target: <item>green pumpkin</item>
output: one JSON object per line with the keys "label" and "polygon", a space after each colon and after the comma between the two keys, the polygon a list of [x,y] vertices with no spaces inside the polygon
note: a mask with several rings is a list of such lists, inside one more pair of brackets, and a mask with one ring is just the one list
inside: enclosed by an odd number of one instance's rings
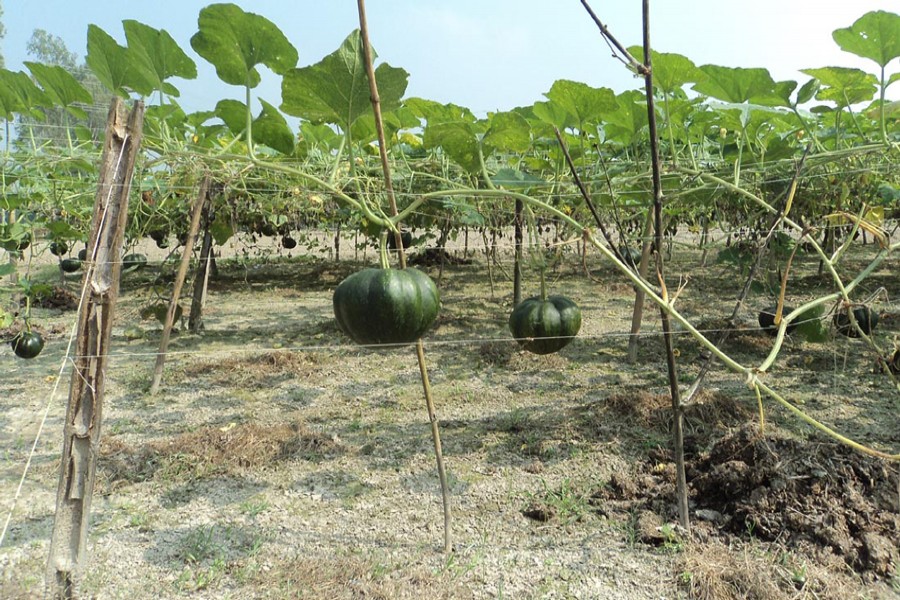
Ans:
{"label": "green pumpkin", "polygon": [[11,342],[11,346],[15,354],[19,357],[25,359],[32,359],[38,356],[41,352],[44,346],[44,341],[41,335],[35,331],[23,332],[16,335]]}
{"label": "green pumpkin", "polygon": [[[879,322],[879,314],[867,306],[861,305],[852,309],[854,317],[860,328],[866,335],[870,335]],[[860,337],[857,329],[852,324],[847,310],[844,309],[834,314],[833,323],[838,333],[851,338],[855,338]]]}
{"label": "green pumpkin", "polygon": [[436,285],[424,272],[411,268],[402,270],[369,268],[357,272],[343,280],[335,290],[333,297],[334,314],[340,329],[357,343],[365,345],[382,344],[407,344],[418,340],[436,319],[440,306],[440,299]]}
{"label": "green pumpkin", "polygon": [[532,297],[520,303],[510,315],[509,326],[513,336],[526,351],[541,355],[555,353],[570,343],[580,330],[581,322],[581,312],[576,303],[567,297],[555,295],[546,298]]}
{"label": "green pumpkin", "polygon": [[60,261],[60,267],[63,272],[68,273],[72,273],[76,272],[81,269],[82,265],[82,261],[77,259],[69,258],[65,258]]}

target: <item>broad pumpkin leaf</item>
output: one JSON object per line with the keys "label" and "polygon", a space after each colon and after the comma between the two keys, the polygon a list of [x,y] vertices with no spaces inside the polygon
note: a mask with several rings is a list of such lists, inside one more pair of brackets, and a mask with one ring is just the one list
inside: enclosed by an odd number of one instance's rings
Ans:
{"label": "broad pumpkin leaf", "polygon": [[577,121],[578,127],[583,129],[586,123],[600,123],[603,119],[604,115],[615,110],[618,106],[613,90],[606,88],[594,88],[583,83],[567,80],[558,80],[552,84],[550,90],[544,94],[548,99],[567,112]]}
{"label": "broad pumpkin leaf", "polygon": [[540,121],[552,126],[561,131],[566,128],[575,126],[574,115],[570,115],[568,111],[558,104],[551,101],[536,101],[532,108],[533,113]]}
{"label": "broad pumpkin leaf", "polygon": [[606,115],[605,119],[609,124],[606,128],[608,136],[626,145],[632,144],[648,125],[648,117],[647,106],[644,93],[637,90],[629,90],[617,95],[618,108],[613,112]]}
{"label": "broad pumpkin leaf", "polygon": [[418,98],[411,98],[404,100],[403,105],[409,110],[411,114],[425,121],[430,124],[447,123],[460,121],[473,123],[478,120],[473,113],[467,108],[452,103],[444,104],[428,99]]}
{"label": "broad pumpkin leaf", "polygon": [[514,190],[527,190],[533,187],[547,185],[547,182],[534,175],[516,169],[504,168],[499,170],[491,178],[492,183],[499,187]]}
{"label": "broad pumpkin leaf", "polygon": [[165,81],[171,77],[180,77],[186,79],[195,79],[197,75],[196,65],[192,59],[185,54],[168,32],[164,30],[158,30],[134,20],[124,20],[123,25],[129,49],[134,53],[135,59],[143,63],[145,72],[151,74],[155,89],[168,95],[178,97],[180,92],[172,85]]}
{"label": "broad pumpkin leaf", "polygon": [[499,112],[491,115],[489,119],[489,127],[482,140],[482,146],[486,155],[496,150],[518,153],[525,153],[531,147],[531,133],[529,124],[522,115],[511,112]]}
{"label": "broad pumpkin leaf", "polygon": [[730,103],[738,104],[771,96],[775,94],[776,84],[767,70],[762,68],[735,68],[716,65],[704,65],[698,68],[703,73],[704,78],[693,86],[694,90],[701,94]]}
{"label": "broad pumpkin leaf", "polygon": [[[282,82],[282,109],[288,114],[315,122],[335,124],[347,131],[360,116],[372,110],[361,37],[359,30],[354,30],[336,51],[311,66],[293,69],[287,72]],[[388,112],[397,109],[408,84],[408,74],[405,70],[383,63],[374,69],[382,111]]]}
{"label": "broad pumpkin leaf", "polygon": [[71,114],[77,118],[87,119],[87,113],[82,109],[73,105],[77,103],[90,104],[94,101],[91,95],[73,75],[60,66],[31,62],[25,62],[32,75],[41,87],[48,100],[54,104],[65,108]]}
{"label": "broad pumpkin leaf", "polygon": [[126,98],[131,90],[142,96],[149,96],[154,90],[153,74],[136,53],[120,45],[107,33],[98,26],[90,24],[88,28],[87,54],[86,61],[94,74],[107,89]]}
{"label": "broad pumpkin leaf", "polygon": [[[685,84],[697,82],[705,76],[699,71],[696,65],[688,58],[680,54],[651,51],[653,83],[655,87],[670,95],[681,89]],[[637,60],[644,62],[643,46],[633,46],[627,49]]]}
{"label": "broad pumpkin leaf", "polygon": [[299,57],[297,51],[280,29],[268,19],[257,14],[245,12],[237,5],[227,3],[209,5],[201,10],[198,20],[199,31],[191,38],[191,47],[202,57],[213,65],[220,79],[229,84],[255,88],[261,80],[257,65],[264,64],[277,74],[282,75],[296,66]]}
{"label": "broad pumpkin leaf", "polygon": [[823,67],[811,69],[801,69],[802,72],[819,80],[824,87],[820,88],[815,97],[820,100],[833,101],[840,107],[845,107],[862,102],[870,101],[874,96],[877,90],[877,81],[875,76],[859,69],[843,67]]}
{"label": "broad pumpkin leaf", "polygon": [[865,14],[856,21],[850,27],[835,30],[832,35],[833,39],[843,50],[874,61],[883,68],[893,59],[900,57],[900,15],[895,14],[884,11],[873,11]]}
{"label": "broad pumpkin leaf", "polygon": [[[254,141],[265,145],[285,154],[292,154],[294,147],[294,136],[283,115],[272,105],[260,99],[263,109],[259,115],[253,121],[252,126]],[[227,99],[217,102],[215,114],[224,121],[229,130],[236,135],[242,134],[242,139],[246,139],[246,128],[247,108],[244,103],[236,100]]]}
{"label": "broad pumpkin leaf", "polygon": [[41,119],[43,113],[35,109],[42,107],[49,107],[53,105],[42,90],[36,86],[30,77],[24,72],[14,72],[4,69],[0,69],[0,115],[9,121],[18,113],[31,115]]}
{"label": "broad pumpkin leaf", "polygon": [[479,144],[476,134],[475,124],[463,121],[441,123],[429,121],[425,129],[423,142],[426,149],[441,148],[451,159],[470,173],[479,173],[481,169],[481,163],[479,155]]}
{"label": "broad pumpkin leaf", "polygon": [[264,144],[286,155],[292,154],[294,149],[294,135],[285,118],[275,106],[265,101],[260,99],[263,108],[261,112],[253,122],[253,135],[256,142]]}

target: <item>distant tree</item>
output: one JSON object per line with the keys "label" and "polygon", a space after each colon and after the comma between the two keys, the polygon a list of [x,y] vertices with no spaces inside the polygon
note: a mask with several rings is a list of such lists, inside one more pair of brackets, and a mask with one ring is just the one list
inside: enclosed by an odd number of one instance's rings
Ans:
{"label": "distant tree", "polygon": [[62,66],[69,71],[75,73],[79,68],[77,55],[69,51],[62,39],[41,29],[35,29],[26,45],[27,53],[36,60],[45,64]]}
{"label": "distant tree", "polygon": [[54,146],[67,146],[73,138],[74,127],[86,127],[95,140],[99,138],[105,125],[107,110],[111,95],[102,85],[75,53],[70,51],[61,38],[41,29],[35,29],[26,45],[27,53],[36,61],[44,64],[61,66],[71,73],[93,96],[92,106],[80,106],[89,114],[87,119],[76,119],[63,108],[55,108],[43,111],[45,118],[41,120],[28,116],[21,116],[18,123],[18,144],[34,148],[48,143]]}

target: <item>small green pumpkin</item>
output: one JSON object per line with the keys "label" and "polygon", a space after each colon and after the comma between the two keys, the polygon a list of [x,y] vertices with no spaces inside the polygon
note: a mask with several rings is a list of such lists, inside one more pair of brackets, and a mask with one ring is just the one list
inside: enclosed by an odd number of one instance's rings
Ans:
{"label": "small green pumpkin", "polygon": [[[866,335],[870,335],[879,322],[879,314],[866,305],[860,305],[853,308],[853,316],[860,328]],[[833,318],[833,323],[838,333],[851,338],[855,338],[860,337],[859,331],[852,325],[847,308],[836,312]]]}
{"label": "small green pumpkin", "polygon": [[341,330],[357,343],[365,345],[384,344],[407,344],[418,340],[436,319],[440,306],[439,293],[435,284],[428,275],[414,268],[400,270],[394,269],[366,268],[351,275],[339,284],[333,295],[333,307],[336,320]]}
{"label": "small green pumpkin", "polygon": [[581,322],[581,310],[575,302],[564,296],[554,295],[544,299],[533,297],[523,301],[511,312],[509,326],[513,336],[526,351],[541,355],[555,353],[570,343],[580,330]]}

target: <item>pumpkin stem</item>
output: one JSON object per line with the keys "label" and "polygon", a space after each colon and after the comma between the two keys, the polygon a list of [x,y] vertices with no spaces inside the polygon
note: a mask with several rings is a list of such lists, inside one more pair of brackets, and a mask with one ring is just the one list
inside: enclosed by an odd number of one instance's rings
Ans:
{"label": "pumpkin stem", "polygon": [[380,234],[379,243],[379,252],[381,268],[386,269],[390,268],[389,258],[387,248],[387,240],[388,230],[384,229]]}

